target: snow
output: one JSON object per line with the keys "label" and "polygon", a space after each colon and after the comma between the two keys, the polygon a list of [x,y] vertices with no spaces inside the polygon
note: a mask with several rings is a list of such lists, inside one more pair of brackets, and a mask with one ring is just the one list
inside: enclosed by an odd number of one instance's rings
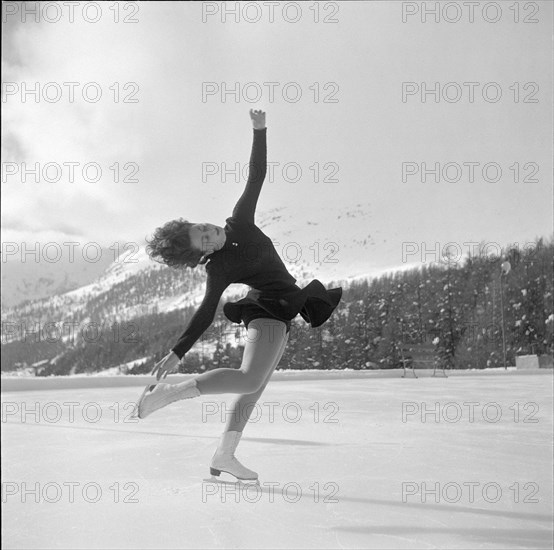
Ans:
{"label": "snow", "polygon": [[[209,395],[175,403],[142,421],[131,422],[126,418],[141,389],[137,387],[50,389],[2,393],[3,503],[4,548],[457,548],[552,548],[552,371],[533,372],[466,373],[448,378],[388,378],[353,372],[347,377],[330,379],[324,371],[310,378],[292,377],[267,385],[238,448],[237,458],[260,474],[261,492],[203,482],[225,421],[220,412],[230,408],[231,394]],[[430,491],[439,483],[438,503],[432,494],[422,503],[422,483]],[[448,421],[456,412],[456,404],[463,411],[457,422]],[[476,403],[472,422],[468,410],[470,401]],[[457,486],[462,490],[458,502],[452,501]],[[494,422],[488,421],[499,408],[502,415]],[[495,488],[500,488],[500,499],[494,503]],[[421,414],[434,408],[439,416]],[[469,488],[473,482],[475,494],[470,499]],[[29,491],[23,503],[21,489]],[[70,499],[71,482],[75,492]]]}
{"label": "snow", "polygon": [[147,269],[159,269],[160,265],[151,261],[148,256],[144,247],[139,247],[135,254],[121,254],[106,270],[102,276],[92,283],[66,293],[61,296],[77,301],[85,297],[90,297],[98,295],[108,290],[118,283],[122,282],[131,276]]}
{"label": "snow", "polygon": [[106,375],[118,375],[127,370],[132,368],[149,360],[151,356],[147,355],[138,359],[133,360],[122,364],[112,369],[108,369],[108,371],[102,371],[95,373],[97,376]]}

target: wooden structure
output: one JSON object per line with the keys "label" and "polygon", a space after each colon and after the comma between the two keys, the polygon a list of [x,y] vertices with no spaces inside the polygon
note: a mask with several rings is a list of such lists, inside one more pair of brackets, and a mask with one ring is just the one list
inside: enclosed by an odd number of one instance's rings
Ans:
{"label": "wooden structure", "polygon": [[[419,343],[413,343],[405,344],[400,347],[401,363],[404,371],[402,377],[406,377],[410,371],[414,378],[418,378],[415,371],[416,368],[433,368],[433,376],[436,376],[438,361],[435,352],[435,345],[431,342],[423,342]],[[447,378],[443,364],[442,369],[443,376]]]}

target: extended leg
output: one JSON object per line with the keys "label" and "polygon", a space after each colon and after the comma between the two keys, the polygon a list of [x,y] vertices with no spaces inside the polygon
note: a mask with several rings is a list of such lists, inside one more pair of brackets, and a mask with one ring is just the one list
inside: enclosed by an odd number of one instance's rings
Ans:
{"label": "extended leg", "polygon": [[223,368],[211,370],[196,377],[196,384],[201,394],[210,394],[233,393],[245,394],[257,392],[261,387],[274,368],[275,360],[280,357],[283,340],[285,336],[285,323],[276,319],[264,318],[250,320],[247,333],[247,339],[240,369]]}
{"label": "extended leg", "polygon": [[265,318],[253,319],[249,324],[247,335],[247,340],[240,369],[234,369],[222,368],[213,370],[183,382],[176,384],[159,383],[147,386],[137,405],[137,413],[139,418],[145,418],[157,410],[175,401],[188,398],[197,397],[202,394],[210,394],[231,393],[248,394],[258,392],[273,371],[275,365],[282,355],[282,345],[286,335],[286,326],[284,322],[275,319]]}

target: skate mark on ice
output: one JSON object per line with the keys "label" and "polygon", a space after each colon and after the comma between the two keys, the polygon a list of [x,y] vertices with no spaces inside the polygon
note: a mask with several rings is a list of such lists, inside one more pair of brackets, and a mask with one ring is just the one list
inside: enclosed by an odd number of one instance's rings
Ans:
{"label": "skate mark on ice", "polygon": [[[219,440],[220,436],[213,436],[189,434],[161,432],[138,430],[113,429],[93,426],[80,426],[51,424],[47,424],[15,422],[12,421],[5,424],[15,424],[28,427],[31,426],[46,428],[54,428],[99,431],[139,434],[165,436],[169,436],[198,439],[199,438],[215,440]],[[243,437],[241,441],[253,441],[263,443],[296,445],[317,446],[343,446],[340,444],[328,443],[324,442],[304,440],[265,438],[247,437]]]}
{"label": "skate mark on ice", "polygon": [[466,528],[454,527],[448,528],[429,528],[416,526],[408,527],[404,525],[383,525],[381,526],[336,526],[330,527],[335,530],[368,535],[380,535],[391,536],[391,532],[398,535],[394,538],[404,539],[403,534],[407,536],[419,533],[423,536],[427,536],[431,533],[463,537],[464,541],[499,544],[504,544],[503,548],[512,547],[516,549],[531,548],[541,549],[551,547],[551,531],[545,530],[538,531],[534,529],[513,529],[479,528],[472,527]]}
{"label": "skate mark on ice", "polygon": [[241,441],[254,441],[263,443],[267,443],[293,445],[318,446],[342,446],[342,444],[329,443],[325,442],[304,440],[289,439],[277,438],[267,438],[247,437],[243,437]]}
{"label": "skate mark on ice", "polygon": [[430,510],[449,513],[455,512],[460,513],[477,514],[481,516],[487,515],[490,516],[503,517],[528,521],[547,522],[551,523],[552,519],[552,515],[544,514],[524,513],[512,511],[492,510],[484,508],[473,508],[451,504],[446,504],[418,503],[400,502],[381,499],[376,499],[357,497],[349,497],[341,493],[338,498],[342,501],[381,505],[406,508],[419,508],[419,510]]}
{"label": "skate mark on ice", "polygon": [[138,434],[181,437],[186,438],[201,438],[218,439],[216,437],[197,435],[193,435],[174,433],[149,431],[125,429],[113,429],[100,427],[84,426],[63,425],[55,424],[21,423],[23,422],[8,422],[10,423],[28,427],[30,426],[46,428],[71,429],[78,430],[86,430],[102,432],[110,432],[123,433]]}

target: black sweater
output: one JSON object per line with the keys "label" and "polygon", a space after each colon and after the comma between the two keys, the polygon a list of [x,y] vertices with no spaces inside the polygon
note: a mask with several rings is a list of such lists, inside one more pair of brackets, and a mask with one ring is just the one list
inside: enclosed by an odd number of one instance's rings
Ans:
{"label": "black sweater", "polygon": [[[225,289],[232,283],[248,284],[264,300],[271,306],[267,309],[289,320],[300,313],[306,321],[312,322],[312,326],[317,326],[326,320],[340,299],[341,289],[326,290],[317,279],[302,290],[295,284],[296,280],[288,271],[276,251],[271,240],[254,224],[254,215],[258,199],[266,173],[267,152],[266,137],[267,129],[254,130],[248,177],[245,189],[235,206],[225,225],[226,242],[222,248],[210,254],[206,267],[207,279],[205,296],[186,329],[172,350],[181,359],[204,332],[211,326],[221,297]],[[224,314],[234,322],[240,323],[239,309],[233,301],[224,305]],[[308,306],[318,306],[304,308],[308,300]],[[309,302],[313,298],[318,300]],[[245,298],[240,302],[249,300]]]}

